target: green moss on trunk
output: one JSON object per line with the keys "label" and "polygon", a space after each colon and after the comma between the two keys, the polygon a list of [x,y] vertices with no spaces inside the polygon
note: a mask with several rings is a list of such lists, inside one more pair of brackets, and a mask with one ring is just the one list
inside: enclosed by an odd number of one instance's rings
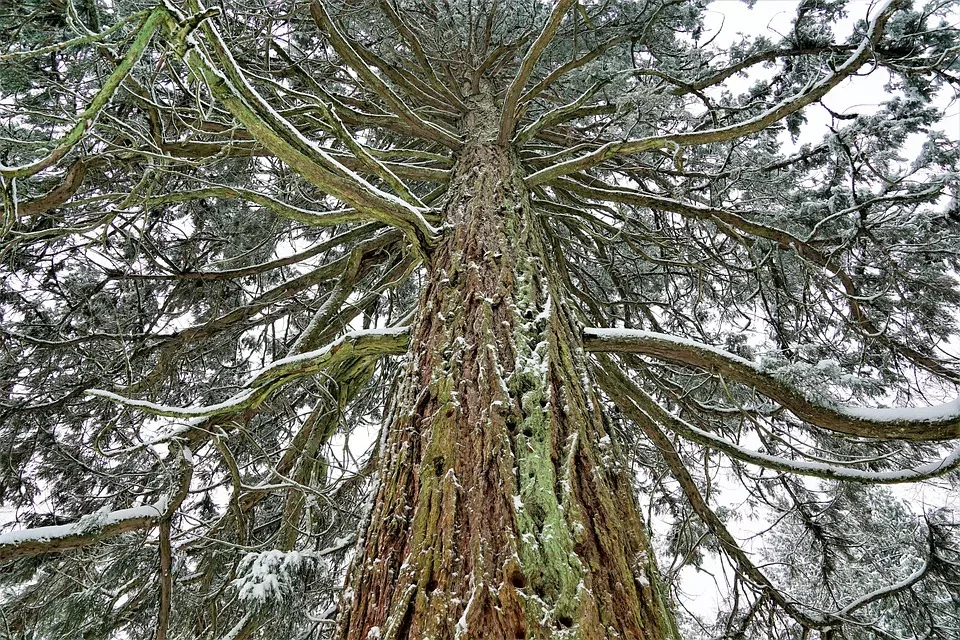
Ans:
{"label": "green moss on trunk", "polygon": [[601,406],[589,378],[579,330],[563,298],[547,256],[540,227],[523,184],[519,160],[512,151],[487,142],[493,111],[479,96],[476,111],[464,124],[477,134],[458,156],[443,216],[450,231],[432,257],[426,286],[411,336],[409,363],[396,391],[382,446],[384,468],[367,532],[350,569],[338,637],[350,640],[369,638],[559,638],[657,640],[675,636],[671,613],[656,585],[656,569],[632,495],[630,481],[619,466],[605,463],[616,452],[600,451],[606,436]]}

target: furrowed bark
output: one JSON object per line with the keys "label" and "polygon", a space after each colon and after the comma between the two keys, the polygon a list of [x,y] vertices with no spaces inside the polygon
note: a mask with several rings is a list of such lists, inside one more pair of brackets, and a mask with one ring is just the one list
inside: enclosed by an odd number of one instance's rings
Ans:
{"label": "furrowed bark", "polygon": [[514,151],[492,143],[499,129],[499,111],[486,94],[469,97],[471,108],[462,125],[467,143],[456,160],[443,217],[451,231],[431,257],[429,277],[411,333],[409,361],[395,391],[381,446],[382,471],[369,522],[348,574],[337,638],[341,640],[431,638],[622,638],[656,640],[677,635],[626,471],[617,465],[581,345],[580,331],[562,299]]}

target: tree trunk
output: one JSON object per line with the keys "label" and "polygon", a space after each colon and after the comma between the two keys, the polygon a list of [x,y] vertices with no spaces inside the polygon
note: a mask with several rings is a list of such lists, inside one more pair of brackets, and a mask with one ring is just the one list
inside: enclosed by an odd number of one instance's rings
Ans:
{"label": "tree trunk", "polygon": [[338,637],[346,640],[576,638],[615,638],[653,640],[677,636],[626,473],[606,433],[602,407],[587,369],[578,327],[564,303],[514,151],[495,144],[499,111],[488,96],[478,95],[462,127],[471,141],[457,157],[443,216],[450,232],[432,257],[411,340],[409,362],[393,397],[391,415],[380,446],[381,476],[368,526],[349,570]]}

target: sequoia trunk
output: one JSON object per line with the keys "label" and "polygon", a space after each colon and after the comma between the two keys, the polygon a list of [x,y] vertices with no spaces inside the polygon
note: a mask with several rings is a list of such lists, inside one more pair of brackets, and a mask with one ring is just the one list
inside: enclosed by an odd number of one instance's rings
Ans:
{"label": "sequoia trunk", "polygon": [[498,111],[488,96],[476,96],[462,127],[471,141],[457,157],[443,217],[449,232],[428,266],[428,279],[413,328],[408,364],[392,401],[391,415],[380,446],[381,476],[368,526],[350,569],[341,603],[340,639],[417,639],[618,638],[653,640],[677,635],[665,597],[659,592],[656,568],[633,497],[630,482],[606,434],[602,408],[587,368],[577,325],[563,301],[514,151],[495,144]]}

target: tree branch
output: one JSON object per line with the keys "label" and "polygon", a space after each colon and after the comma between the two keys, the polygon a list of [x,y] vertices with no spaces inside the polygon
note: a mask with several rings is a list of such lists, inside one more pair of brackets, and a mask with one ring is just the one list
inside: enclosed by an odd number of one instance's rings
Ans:
{"label": "tree branch", "polygon": [[212,417],[258,406],[278,387],[291,381],[320,371],[338,364],[351,357],[397,355],[406,352],[410,332],[405,328],[352,331],[320,349],[277,360],[249,380],[240,391],[223,402],[212,405],[193,407],[182,407],[156,404],[151,402],[133,399],[103,389],[88,389],[86,395],[105,398],[124,406],[137,409],[152,415],[187,419]]}
{"label": "tree branch", "polygon": [[585,178],[591,185],[567,179],[560,179],[555,182],[572,192],[597,200],[618,202],[658,210],[673,212],[689,218],[714,221],[722,232],[736,239],[741,240],[733,230],[769,240],[777,244],[781,249],[791,251],[821,268],[833,272],[838,279],[849,308],[849,323],[865,337],[876,339],[909,360],[935,374],[956,383],[960,383],[960,373],[949,368],[936,359],[890,337],[877,327],[867,314],[861,301],[864,299],[854,281],[837,260],[827,256],[802,239],[787,231],[748,219],[740,213],[723,209],[685,203],[678,200],[651,195],[636,190],[595,186],[598,181]]}
{"label": "tree branch", "polygon": [[386,102],[397,115],[426,138],[455,150],[461,146],[461,141],[450,133],[422,119],[406,106],[403,102],[369,67],[336,26],[323,5],[319,0],[312,0],[310,13],[320,28],[328,34],[332,45],[343,59],[378,96]]}
{"label": "tree branch", "polygon": [[437,232],[423,217],[424,211],[405,202],[399,197],[380,191],[348,169],[306,138],[288,121],[281,116],[249,85],[216,29],[208,23],[203,24],[204,31],[215,50],[227,76],[220,75],[211,61],[197,45],[181,48],[184,58],[193,71],[204,78],[213,93],[249,131],[259,141],[312,183],[353,207],[385,223],[402,229],[421,253],[426,254],[437,241]]}
{"label": "tree branch", "polygon": [[593,369],[601,388],[631,421],[635,422],[654,444],[682,489],[694,511],[720,543],[721,547],[734,562],[744,577],[780,606],[789,615],[806,626],[813,628],[821,628],[827,625],[825,621],[813,618],[799,610],[750,559],[705,500],[683,460],[669,439],[657,425],[655,420],[633,401],[623,386],[630,380],[607,358],[600,358],[601,365]]}
{"label": "tree branch", "polygon": [[735,443],[697,427],[672,414],[625,376],[619,381],[630,395],[631,399],[659,424],[668,426],[670,430],[687,439],[707,447],[721,451],[733,458],[753,465],[790,473],[841,481],[849,481],[870,484],[895,484],[922,481],[945,475],[960,467],[960,446],[956,447],[945,458],[911,468],[874,472],[849,467],[839,462],[828,463],[785,458],[747,449]]}
{"label": "tree branch", "polygon": [[774,400],[806,422],[831,431],[860,437],[886,439],[900,439],[923,442],[939,441],[960,438],[960,399],[944,405],[916,408],[881,408],[877,409],[827,404],[810,398],[800,390],[778,379],[752,362],[716,347],[660,333],[623,329],[604,330],[591,328],[584,331],[584,348],[593,352],[626,352],[643,354],[666,361],[700,368],[710,372],[718,372],[736,381],[751,387]]}
{"label": "tree branch", "polygon": [[636,154],[660,148],[690,146],[723,142],[762,131],[774,123],[817,101],[855,72],[873,55],[873,45],[881,38],[886,22],[905,0],[889,0],[870,25],[867,36],[850,57],[834,71],[799,93],[757,116],[736,124],[714,129],[647,137],[638,140],[607,143],[589,154],[550,166],[528,176],[524,181],[531,187],[567,174],[592,168],[615,156]]}
{"label": "tree branch", "polygon": [[575,0],[558,0],[540,33],[528,50],[521,63],[518,71],[507,90],[502,108],[500,132],[498,142],[502,145],[507,143],[514,134],[517,118],[518,101],[530,75],[540,56],[552,40],[564,16]]}
{"label": "tree branch", "polygon": [[54,149],[47,155],[31,163],[15,167],[0,165],[0,176],[8,179],[27,178],[53,165],[65,156],[83,137],[96,120],[102,110],[112,99],[118,88],[145,51],[155,32],[167,23],[169,16],[168,11],[163,7],[157,7],[148,14],[141,24],[137,33],[127,52],[88,105],[79,115],[76,123],[57,143]]}
{"label": "tree branch", "polygon": [[101,512],[86,516],[71,524],[39,527],[0,534],[0,563],[18,558],[71,550],[88,546],[123,533],[150,528],[156,525],[167,510],[168,505],[167,498],[163,497],[153,505]]}

